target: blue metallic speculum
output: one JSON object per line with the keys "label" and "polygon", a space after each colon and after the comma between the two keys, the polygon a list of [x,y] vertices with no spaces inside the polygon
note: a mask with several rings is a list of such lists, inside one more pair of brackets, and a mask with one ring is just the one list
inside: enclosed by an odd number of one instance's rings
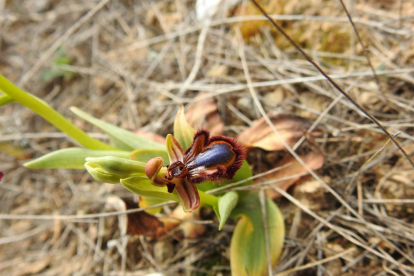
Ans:
{"label": "blue metallic speculum", "polygon": [[235,153],[232,149],[233,147],[225,141],[217,142],[213,144],[207,148],[202,152],[191,162],[186,166],[190,170],[199,167],[204,167],[208,168],[215,167],[219,165],[228,166],[234,161],[235,157]]}

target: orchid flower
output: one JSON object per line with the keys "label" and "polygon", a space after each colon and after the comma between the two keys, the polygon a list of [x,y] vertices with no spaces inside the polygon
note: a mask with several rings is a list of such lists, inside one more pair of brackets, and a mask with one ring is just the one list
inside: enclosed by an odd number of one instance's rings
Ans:
{"label": "orchid flower", "polygon": [[232,179],[237,170],[241,167],[242,163],[245,158],[245,148],[235,140],[231,138],[222,136],[213,136],[212,138],[207,130],[200,130],[195,133],[192,145],[184,152],[181,146],[178,142],[172,135],[168,135],[166,139],[166,145],[170,163],[167,167],[162,167],[164,160],[159,156],[148,161],[145,167],[145,172],[153,185],[160,186],[167,186],[168,192],[172,193],[175,189],[186,212],[197,209],[200,203],[200,199],[198,191],[195,185],[203,182],[207,180],[215,182],[219,182],[223,179]]}

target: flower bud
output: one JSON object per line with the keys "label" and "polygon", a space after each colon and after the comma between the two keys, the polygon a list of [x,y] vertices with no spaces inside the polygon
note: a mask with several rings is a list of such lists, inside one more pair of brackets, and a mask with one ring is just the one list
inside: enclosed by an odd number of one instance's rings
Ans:
{"label": "flower bud", "polygon": [[110,156],[104,157],[90,157],[86,158],[87,164],[94,164],[94,166],[99,167],[104,171],[110,174],[118,175],[118,179],[133,175],[142,174],[145,172],[145,163],[118,157]]}
{"label": "flower bud", "polygon": [[118,175],[109,173],[92,163],[86,162],[85,167],[94,179],[100,182],[108,183],[113,184],[118,184],[120,181],[120,176]]}

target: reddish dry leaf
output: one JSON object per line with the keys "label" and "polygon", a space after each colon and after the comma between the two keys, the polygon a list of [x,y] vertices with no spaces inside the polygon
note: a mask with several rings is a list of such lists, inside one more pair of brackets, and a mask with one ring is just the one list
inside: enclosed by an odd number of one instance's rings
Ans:
{"label": "reddish dry leaf", "polygon": [[[272,129],[267,123],[263,117],[254,123],[254,125],[240,133],[237,139],[249,147],[258,147],[269,151],[284,150],[285,148],[280,139],[276,135]],[[305,135],[312,124],[309,120],[292,114],[281,113],[270,117],[269,117],[275,127],[279,132],[281,136],[291,147],[295,145],[298,140],[304,135]],[[311,138],[320,136],[323,134],[321,128],[315,128],[310,134]]]}
{"label": "reddish dry leaf", "polygon": [[[275,180],[284,178],[288,178],[291,176],[305,173],[308,171],[292,156],[288,155],[277,163],[275,167],[280,167],[285,165],[290,164],[289,166],[273,173],[267,175],[263,177],[268,181],[271,180]],[[315,170],[321,168],[324,162],[324,154],[317,152],[311,152],[306,155],[301,155],[300,157],[306,164],[310,169]],[[298,182],[302,177],[298,176],[285,180],[280,181],[273,184],[286,191],[290,186]],[[274,190],[267,190],[266,193],[268,197],[274,199],[282,196]],[[258,178],[255,182],[256,185],[261,182],[262,178]]]}
{"label": "reddish dry leaf", "polygon": [[[123,215],[118,217],[119,225],[120,232],[124,234],[133,235],[144,235],[147,237],[157,239],[165,234],[164,224],[155,217],[142,211],[138,212],[127,214],[126,219]],[[134,202],[130,199],[122,199],[117,196],[109,196],[106,200],[106,209],[110,209],[123,212],[130,209],[138,208],[138,204]]]}
{"label": "reddish dry leaf", "polygon": [[[145,212],[137,212],[133,213],[127,214],[127,235],[144,235],[147,237],[158,240],[160,237],[164,236],[166,232],[164,228],[164,224],[156,217]],[[126,210],[131,209],[138,208],[138,204],[131,200],[123,199],[126,205]]]}
{"label": "reddish dry leaf", "polygon": [[[185,115],[186,119],[191,126],[196,129],[202,128],[210,130],[211,135],[222,135],[224,125],[218,112],[217,104],[214,98],[211,97],[206,99],[194,102],[189,104]],[[201,93],[194,99],[196,100],[205,96],[209,93]]]}

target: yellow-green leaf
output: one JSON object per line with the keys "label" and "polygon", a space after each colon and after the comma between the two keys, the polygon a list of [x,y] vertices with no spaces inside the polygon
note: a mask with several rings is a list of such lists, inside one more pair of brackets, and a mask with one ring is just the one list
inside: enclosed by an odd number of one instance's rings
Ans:
{"label": "yellow-green leaf", "polygon": [[84,112],[77,108],[73,107],[70,110],[78,116],[92,124],[98,127],[103,131],[107,133],[117,146],[125,150],[131,150],[147,148],[161,149],[165,149],[165,145],[150,140],[139,136],[129,131],[111,124],[107,123],[92,116]]}
{"label": "yellow-green leaf", "polygon": [[238,193],[234,191],[231,191],[219,198],[218,205],[219,222],[220,222],[219,226],[219,230],[222,230],[226,222],[232,211],[235,207],[237,205],[238,199]]}
{"label": "yellow-green leaf", "polygon": [[14,102],[14,99],[8,95],[0,95],[0,106],[6,105],[6,104]]}
{"label": "yellow-green leaf", "polygon": [[[257,194],[252,194],[240,201],[234,212],[236,216],[240,218],[235,228],[232,238],[230,247],[231,267],[232,275],[245,276],[260,276],[267,275],[268,260],[267,256],[265,234],[263,223],[263,216],[261,210],[261,205],[259,200]],[[268,242],[272,267],[275,266],[281,254],[284,242],[285,230],[283,218],[281,213],[277,206],[273,201],[266,199],[266,218],[267,224]]]}
{"label": "yellow-green leaf", "polygon": [[82,148],[75,147],[73,148],[68,148],[55,151],[42,156],[34,160],[28,162],[24,164],[25,167],[34,169],[57,168],[80,169],[85,169],[84,165],[85,163],[85,158],[90,157],[114,156],[122,158],[129,158],[129,151],[119,151],[97,150],[93,150]]}
{"label": "yellow-green leaf", "polygon": [[[147,197],[141,196],[139,200],[139,207],[142,208],[150,207],[151,206],[162,203],[168,201],[166,200],[157,198]],[[146,213],[153,215],[159,213],[161,213],[162,209],[162,205],[158,207],[145,210]]]}

